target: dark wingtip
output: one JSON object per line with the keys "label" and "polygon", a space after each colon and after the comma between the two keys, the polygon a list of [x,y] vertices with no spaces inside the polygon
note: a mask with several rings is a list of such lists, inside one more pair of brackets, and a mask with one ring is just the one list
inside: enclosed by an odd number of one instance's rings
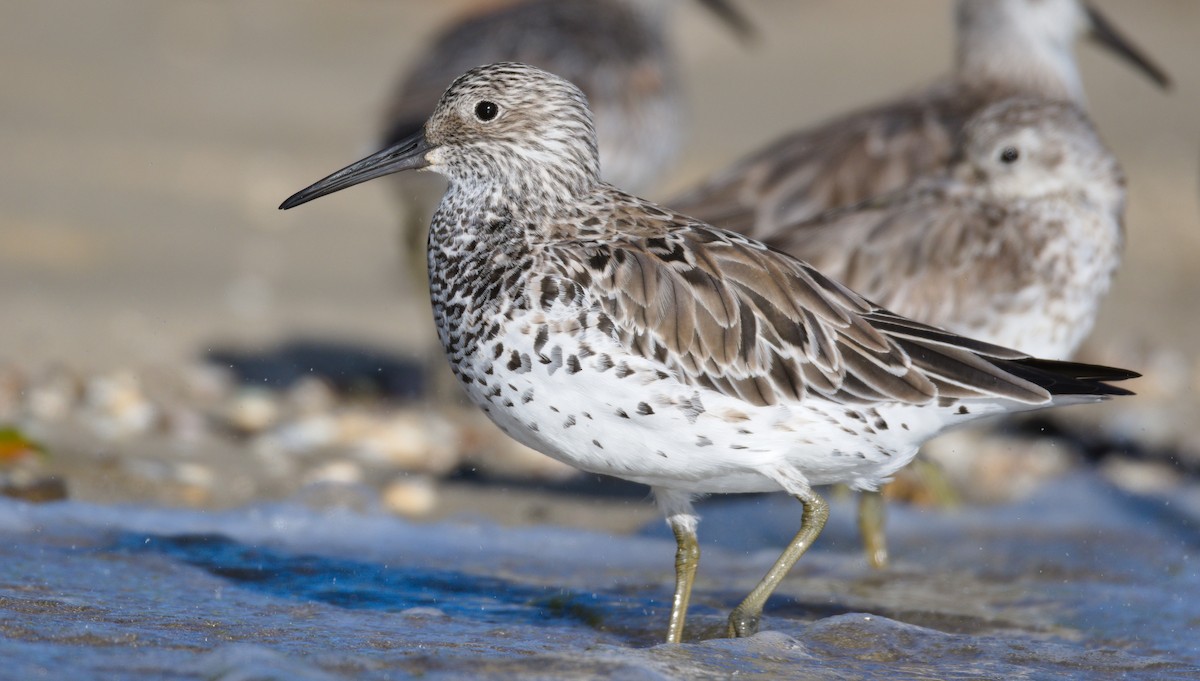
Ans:
{"label": "dark wingtip", "polygon": [[1127,369],[1075,362],[1025,358],[1016,360],[1000,360],[994,362],[1009,372],[1044,388],[1053,395],[1092,395],[1104,397],[1135,395],[1133,391],[1120,387],[1109,385],[1109,383],[1139,378],[1141,374]]}

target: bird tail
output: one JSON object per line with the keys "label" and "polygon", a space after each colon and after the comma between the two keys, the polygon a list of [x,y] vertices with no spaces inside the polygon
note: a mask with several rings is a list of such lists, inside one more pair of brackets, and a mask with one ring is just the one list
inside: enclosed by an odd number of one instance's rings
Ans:
{"label": "bird tail", "polygon": [[1006,359],[986,358],[994,365],[1002,370],[1045,389],[1053,397],[1056,404],[1104,400],[1113,396],[1124,396],[1136,394],[1129,390],[1109,384],[1140,377],[1140,373],[1118,368],[1082,363],[1041,359],[1029,357],[1017,359]]}

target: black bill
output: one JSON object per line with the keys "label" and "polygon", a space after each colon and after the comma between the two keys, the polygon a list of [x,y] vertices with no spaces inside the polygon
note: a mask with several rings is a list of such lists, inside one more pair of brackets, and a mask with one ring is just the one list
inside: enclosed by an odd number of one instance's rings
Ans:
{"label": "black bill", "polygon": [[1129,40],[1118,31],[1114,26],[1093,4],[1085,2],[1084,7],[1091,24],[1091,30],[1090,37],[1100,44],[1131,63],[1164,89],[1169,88],[1171,83],[1169,76]]}
{"label": "black bill", "polygon": [[741,40],[747,41],[756,37],[757,31],[753,25],[736,5],[730,0],[699,0],[697,1],[733,30]]}
{"label": "black bill", "polygon": [[423,129],[407,138],[338,171],[294,194],[278,207],[284,211],[318,198],[381,176],[403,171],[423,168],[429,165],[425,154],[433,148],[425,138]]}

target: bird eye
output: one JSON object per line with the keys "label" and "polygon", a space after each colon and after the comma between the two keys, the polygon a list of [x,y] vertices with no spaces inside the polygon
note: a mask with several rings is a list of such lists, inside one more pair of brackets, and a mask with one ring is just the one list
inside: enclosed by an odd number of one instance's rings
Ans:
{"label": "bird eye", "polygon": [[1019,159],[1020,154],[1017,148],[1013,147],[1005,147],[1000,154],[1000,161],[1006,164],[1010,164],[1013,163]]}
{"label": "bird eye", "polygon": [[477,118],[482,121],[489,121],[495,118],[498,114],[499,109],[497,103],[485,100],[477,103],[474,110]]}

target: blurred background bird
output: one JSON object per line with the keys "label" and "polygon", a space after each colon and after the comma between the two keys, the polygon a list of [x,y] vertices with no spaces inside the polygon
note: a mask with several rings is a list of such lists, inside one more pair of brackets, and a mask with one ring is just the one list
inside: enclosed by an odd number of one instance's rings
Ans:
{"label": "blurred background bird", "polygon": [[794,223],[835,207],[849,205],[905,186],[920,176],[944,172],[958,133],[967,119],[991,103],[1017,94],[1085,104],[1081,81],[1073,50],[1076,41],[1085,37],[1121,56],[1163,88],[1170,84],[1167,75],[1119,32],[1095,6],[1080,0],[959,0],[956,7],[956,61],[954,70],[924,90],[842,116],[783,137],[667,203],[685,214],[767,241]]}
{"label": "blurred background bird", "polygon": [[[1085,99],[1073,47],[1084,36],[1124,58],[1163,88],[1169,85],[1168,75],[1121,34],[1095,6],[1080,0],[959,0],[956,6],[956,63],[953,71],[924,90],[784,137],[668,203],[683,213],[761,239],[817,265],[832,276],[896,312],[961,333],[1057,359],[1070,358],[1086,336],[1119,262],[1125,188],[1119,165],[1095,135],[1083,112]],[[880,499],[871,492],[861,498],[860,523],[870,563],[880,568],[887,563]],[[986,122],[979,123],[974,139],[959,142],[964,125],[992,105],[1015,96],[1026,97],[1022,122],[1001,123],[985,141]],[[1104,200],[1075,211],[1070,203],[1088,195],[1089,181],[1099,178],[1093,188]],[[874,200],[924,179],[940,178],[912,194]],[[1000,158],[1007,148],[1017,155],[1009,163]],[[1066,188],[1053,183],[1053,174],[1062,173]],[[834,216],[804,223],[830,209]],[[1046,192],[1054,194],[1054,210],[1048,208]],[[946,490],[942,480],[923,483]],[[860,210],[835,210],[867,202]]]}
{"label": "blurred background bird", "polygon": [[1125,177],[1115,156],[1108,150],[1084,113],[1071,102],[1021,97],[996,102],[968,120],[944,175],[924,177],[908,187],[855,205],[829,211],[779,233],[768,244],[802,258],[878,304],[902,315],[931,320],[956,333],[984,337],[1037,355],[1062,359],[1073,355],[1093,326],[1100,302],[1117,271],[1124,235]]}

